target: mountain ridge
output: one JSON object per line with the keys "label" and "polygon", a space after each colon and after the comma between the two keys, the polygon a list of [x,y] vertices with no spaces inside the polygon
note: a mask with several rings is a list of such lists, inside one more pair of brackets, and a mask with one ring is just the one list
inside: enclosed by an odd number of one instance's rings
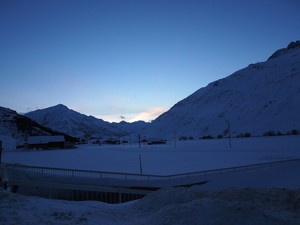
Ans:
{"label": "mountain ridge", "polygon": [[212,82],[178,102],[166,112],[150,123],[139,121],[132,123],[123,122],[117,123],[110,123],[92,116],[88,116],[75,111],[62,104],[30,112],[25,115],[38,123],[57,131],[66,133],[72,136],[86,139],[92,137],[119,137],[129,135],[133,133],[148,137],[174,138],[174,135],[199,137],[206,136],[228,136],[229,130],[234,137],[246,133],[260,137],[264,132],[271,131],[285,133],[291,130],[300,128],[300,41],[290,43],[287,47],[275,51],[266,61],[250,64],[246,67],[237,71],[226,77]]}
{"label": "mountain ridge", "polygon": [[67,141],[76,143],[77,139],[69,135],[65,134],[61,132],[54,131],[47,127],[45,127],[25,116],[19,114],[15,111],[8,108],[2,107],[0,105],[0,140],[2,140],[5,149],[13,149],[20,145],[24,145],[27,140],[28,136],[33,136],[56,135],[63,135]]}
{"label": "mountain ridge", "polygon": [[268,130],[272,130],[282,132],[287,132],[288,130],[300,128],[300,108],[298,104],[300,100],[300,41],[290,43],[289,47],[276,51],[267,61],[251,64],[247,67],[237,71],[226,77],[210,83],[206,87],[202,87],[192,94],[177,103],[169,110],[161,115],[146,128],[141,133],[146,136],[155,134],[167,138],[172,138],[175,133],[180,136],[192,136],[199,137],[208,135],[217,136],[224,136],[228,135],[228,122],[231,126],[231,130],[234,137],[246,132],[255,135],[261,135]]}
{"label": "mountain ridge", "polygon": [[137,131],[141,127],[146,125],[146,122],[128,123],[124,121],[123,123],[110,123],[103,120],[90,116],[85,115],[73,110],[62,104],[59,104],[54,106],[43,109],[36,110],[25,114],[28,117],[37,122],[54,130],[60,131],[76,137],[84,139],[88,139],[92,137],[99,138],[99,137],[103,138],[116,137],[126,136],[133,132]]}

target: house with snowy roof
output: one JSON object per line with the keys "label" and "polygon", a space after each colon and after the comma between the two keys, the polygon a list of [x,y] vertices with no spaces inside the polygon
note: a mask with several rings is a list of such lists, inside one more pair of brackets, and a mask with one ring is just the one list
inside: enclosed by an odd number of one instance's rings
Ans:
{"label": "house with snowy roof", "polygon": [[32,149],[36,148],[37,149],[53,149],[64,148],[65,144],[65,140],[64,136],[60,135],[61,136],[29,136],[28,139],[27,144],[28,148]]}

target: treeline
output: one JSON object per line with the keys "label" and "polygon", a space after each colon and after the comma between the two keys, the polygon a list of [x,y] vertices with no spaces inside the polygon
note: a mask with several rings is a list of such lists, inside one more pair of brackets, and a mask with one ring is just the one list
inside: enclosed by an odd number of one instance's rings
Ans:
{"label": "treeline", "polygon": [[[272,130],[264,132],[262,135],[263,136],[276,136],[293,135],[300,135],[300,131],[296,129],[294,129],[284,133],[279,131],[272,131]],[[211,135],[203,135],[205,136],[200,136],[199,139],[217,139],[228,138],[228,134],[227,136],[219,135],[215,136]],[[247,138],[252,137],[252,134],[249,132],[244,132],[246,133],[241,133],[235,136],[231,136],[234,138]],[[182,141],[190,140],[194,140],[194,137],[192,136],[183,136],[179,137],[179,140]]]}

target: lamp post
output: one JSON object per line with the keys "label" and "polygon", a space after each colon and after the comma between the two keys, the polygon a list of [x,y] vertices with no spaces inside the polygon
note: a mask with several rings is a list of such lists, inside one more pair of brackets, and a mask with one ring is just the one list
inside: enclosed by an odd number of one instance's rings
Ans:
{"label": "lamp post", "polygon": [[98,139],[99,145],[100,147],[101,145],[101,139],[100,135]]}
{"label": "lamp post", "polygon": [[0,140],[0,165],[2,162],[2,140]]}
{"label": "lamp post", "polygon": [[229,120],[226,119],[228,127],[229,140],[229,144],[230,148],[232,147],[231,136],[231,128]]}
{"label": "lamp post", "polygon": [[176,131],[174,129],[174,148],[176,148]]}
{"label": "lamp post", "polygon": [[[1,159],[2,161],[2,140],[0,140],[0,167],[2,167],[1,163],[2,163]],[[0,185],[2,188],[3,183],[2,185],[2,174],[0,177]]]}

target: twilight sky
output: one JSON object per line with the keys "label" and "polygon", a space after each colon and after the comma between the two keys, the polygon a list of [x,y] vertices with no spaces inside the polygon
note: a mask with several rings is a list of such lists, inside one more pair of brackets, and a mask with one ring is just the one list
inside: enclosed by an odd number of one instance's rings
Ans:
{"label": "twilight sky", "polygon": [[152,120],[181,100],[212,81],[225,77],[249,64],[264,61],[277,49],[285,47],[292,41],[300,40],[300,2],[296,0],[193,0],[34,0],[0,0],[0,106],[7,107],[22,113],[55,105],[61,103],[81,113],[110,121],[121,121]]}

